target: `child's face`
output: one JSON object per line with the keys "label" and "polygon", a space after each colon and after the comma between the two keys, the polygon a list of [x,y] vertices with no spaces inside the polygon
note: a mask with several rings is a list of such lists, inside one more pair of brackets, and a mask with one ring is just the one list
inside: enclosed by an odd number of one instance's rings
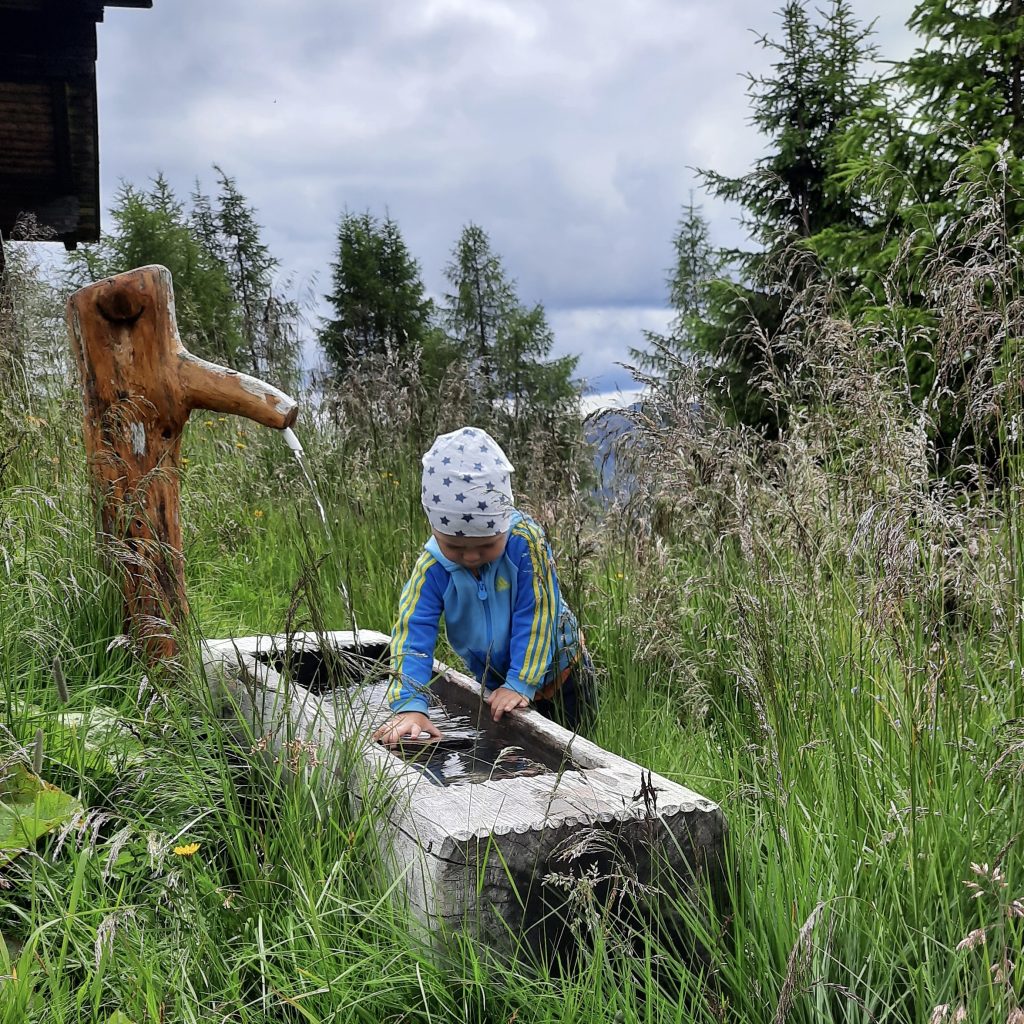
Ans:
{"label": "child's face", "polygon": [[470,570],[475,570],[496,560],[504,553],[508,537],[508,531],[491,537],[457,537],[440,533],[435,530],[433,534],[443,555],[457,564]]}

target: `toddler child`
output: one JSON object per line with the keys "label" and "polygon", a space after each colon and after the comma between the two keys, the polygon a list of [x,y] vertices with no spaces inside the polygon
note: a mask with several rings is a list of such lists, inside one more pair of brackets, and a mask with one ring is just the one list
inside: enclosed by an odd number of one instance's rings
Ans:
{"label": "toddler child", "polygon": [[421,498],[432,532],[402,592],[391,644],[392,683],[387,696],[394,715],[373,737],[391,746],[424,733],[436,738],[441,735],[427,715],[434,650],[442,615],[449,643],[480,682],[494,722],[529,704],[573,730],[585,721],[594,704],[593,669],[574,615],[561,598],[553,557],[540,525],[514,507],[511,486],[513,467],[497,442],[482,429],[467,427],[439,436],[423,458]]}

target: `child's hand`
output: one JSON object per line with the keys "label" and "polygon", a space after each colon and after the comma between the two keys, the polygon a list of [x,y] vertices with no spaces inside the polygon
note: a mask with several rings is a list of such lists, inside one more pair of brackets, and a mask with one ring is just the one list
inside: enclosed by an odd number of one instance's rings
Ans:
{"label": "child's hand", "polygon": [[394,746],[400,743],[403,738],[419,739],[422,732],[428,733],[432,738],[439,739],[441,735],[440,731],[432,723],[427,715],[419,712],[404,712],[396,715],[374,732],[373,739],[379,741],[388,746]]}
{"label": "child's hand", "polygon": [[504,713],[509,713],[519,708],[528,706],[528,700],[523,696],[510,688],[503,686],[498,688],[485,698],[490,705],[492,718],[496,722],[500,721]]}

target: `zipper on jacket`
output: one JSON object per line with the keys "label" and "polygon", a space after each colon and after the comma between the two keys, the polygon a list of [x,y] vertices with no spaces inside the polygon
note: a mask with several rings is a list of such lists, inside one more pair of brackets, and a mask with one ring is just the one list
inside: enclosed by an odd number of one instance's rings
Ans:
{"label": "zipper on jacket", "polygon": [[493,644],[493,628],[490,604],[488,600],[488,592],[485,577],[486,570],[490,567],[486,567],[477,578],[478,588],[478,597],[484,604],[487,643],[486,654],[488,662],[490,661]]}

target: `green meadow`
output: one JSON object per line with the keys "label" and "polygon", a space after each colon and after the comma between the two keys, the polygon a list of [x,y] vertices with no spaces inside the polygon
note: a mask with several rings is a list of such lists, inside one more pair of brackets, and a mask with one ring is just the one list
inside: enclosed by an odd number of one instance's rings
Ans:
{"label": "green meadow", "polygon": [[[74,819],[3,855],[0,1013],[9,1022],[374,1021],[867,1021],[1012,1020],[1021,995],[1022,865],[1024,738],[1021,674],[1021,520],[1015,484],[988,496],[972,556],[955,548],[954,525],[917,518],[883,540],[826,534],[827,509],[815,512],[822,533],[801,547],[781,525],[772,539],[765,511],[732,536],[667,526],[661,533],[572,492],[534,505],[552,532],[564,585],[581,614],[600,675],[600,714],[592,739],[721,803],[729,823],[729,906],[690,915],[710,953],[704,965],[684,964],[650,938],[629,936],[613,908],[578,901],[579,958],[568,976],[524,958],[505,963],[454,937],[444,957],[422,948],[375,850],[372,815],[354,816],[342,792],[298,782],[285,765],[271,765],[216,715],[197,667],[197,638],[351,626],[338,584],[345,583],[361,626],[389,630],[399,589],[425,536],[416,457],[409,443],[376,450],[325,425],[299,424],[332,526],[327,540],[301,476],[279,436],[239,421],[194,414],[186,431],[182,477],[190,615],[178,664],[149,668],[123,629],[116,582],[97,555],[76,394],[69,388],[8,420],[0,492],[0,665],[3,763],[11,781],[34,771],[81,808]],[[530,477],[519,488],[531,507]]]}

